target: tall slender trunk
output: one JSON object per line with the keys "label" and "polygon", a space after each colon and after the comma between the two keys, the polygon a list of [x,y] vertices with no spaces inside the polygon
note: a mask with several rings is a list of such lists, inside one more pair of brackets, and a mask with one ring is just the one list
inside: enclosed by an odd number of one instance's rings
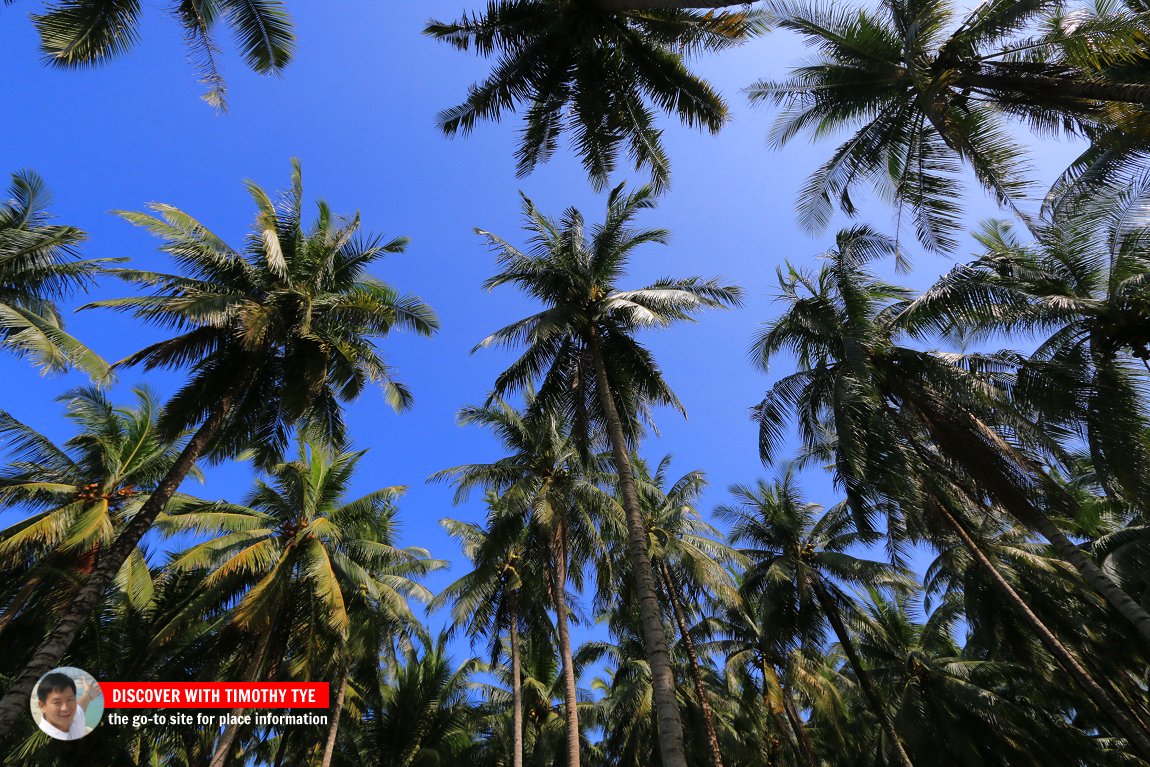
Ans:
{"label": "tall slender trunk", "polygon": [[1048,98],[1052,94],[1056,94],[1057,98],[1126,103],[1150,106],[1150,86],[1140,83],[1090,81],[1073,77],[1059,78],[1037,75],[1024,75],[1013,72],[994,69],[995,63],[986,64],[977,72],[960,73],[956,85],[960,87],[982,88],[993,91],[1010,91]]}
{"label": "tall slender trunk", "polygon": [[981,549],[965,528],[942,503],[933,503],[931,507],[946,524],[958,536],[969,553],[981,567],[1010,606],[1031,628],[1042,644],[1098,708],[1109,716],[1123,735],[1143,758],[1150,761],[1150,738],[1144,729],[1128,716],[1119,703],[1096,682],[1090,674],[1030,608],[997,567]]}
{"label": "tall slender trunk", "polygon": [[[223,767],[227,761],[233,744],[239,732],[239,724],[228,724],[216,745],[208,767]],[[272,637],[278,624],[277,620],[270,629],[266,631],[261,639],[259,649],[247,680],[253,682],[260,678],[261,669],[266,660]],[[238,717],[247,709],[241,708],[229,709],[230,714],[234,717]]]}
{"label": "tall slender trunk", "polygon": [[567,762],[568,767],[580,767],[580,736],[576,694],[577,690],[569,632],[566,595],[567,569],[567,558],[565,528],[562,516],[557,513],[554,517],[554,556],[555,560],[554,581],[552,588],[559,636],[559,646],[562,663],[566,728]]}
{"label": "tall slender trunk", "polygon": [[639,602],[644,647],[651,672],[660,751],[663,767],[688,767],[685,753],[683,731],[678,706],[674,677],[657,596],[653,570],[647,547],[646,532],[621,419],[610,386],[597,329],[592,325],[587,339],[595,371],[600,403],[603,408],[627,524],[627,539],[636,596]]}
{"label": "tall slender trunk", "polygon": [[1025,488],[1018,485],[1014,474],[1021,473],[1032,479],[1045,494],[1052,496],[1071,513],[1076,503],[1042,467],[1036,465],[1002,438],[994,429],[969,412],[948,410],[932,393],[915,392],[908,403],[922,418],[935,444],[953,446],[946,454],[967,472],[997,504],[1023,525],[1038,531],[1080,574],[1086,582],[1132,623],[1145,640],[1150,641],[1150,614],[1111,579],[1051,521],[1043,509],[1035,504]]}
{"label": "tall slender trunk", "polygon": [[863,666],[860,658],[831,595],[820,577],[816,576],[811,582],[817,600],[822,610],[826,614],[834,632],[854,672],[865,697],[879,723],[892,745],[898,762],[905,767],[914,767],[874,686],[869,674]]}
{"label": "tall slender trunk", "polygon": [[518,625],[518,589],[512,589],[508,595],[509,603],[513,706],[512,761],[513,767],[523,767],[523,717],[522,678],[520,640]]}
{"label": "tall slender trunk", "polygon": [[291,728],[286,728],[282,731],[277,748],[274,763],[274,767],[283,767],[287,752],[287,745],[290,729]]}
{"label": "tall slender trunk", "polygon": [[7,606],[0,618],[0,634],[2,634],[41,584],[41,578],[35,576],[28,579],[22,586],[18,592]]}
{"label": "tall slender trunk", "polygon": [[[774,719],[779,732],[779,739],[778,748],[774,750],[774,756],[769,763],[773,763],[781,755],[783,743],[797,754],[801,753],[801,747],[784,709],[782,702],[782,693],[779,681],[765,657],[760,657],[761,671],[763,678],[762,700],[765,712]],[[772,690],[776,692],[778,699],[777,703],[772,700]]]}
{"label": "tall slender trunk", "polygon": [[[224,731],[214,749],[208,767],[222,767],[226,762],[233,744],[238,735],[239,725],[235,723],[231,723],[226,726]],[[238,716],[242,713],[243,709],[232,709],[228,712],[233,716]]]}
{"label": "tall slender trunk", "polygon": [[35,652],[32,658],[0,702],[0,741],[8,736],[19,717],[25,715],[32,688],[41,676],[56,667],[103,599],[116,574],[167,505],[196,462],[212,444],[241,393],[250,379],[252,371],[238,371],[234,383],[229,386],[148,499],[115,541],[104,553],[94,571],[74,598],[66,611]]}
{"label": "tall slender trunk", "polygon": [[802,757],[808,767],[817,767],[817,761],[809,737],[789,691],[784,686],[780,685],[781,696],[784,709],[788,720],[796,735]]}
{"label": "tall slender trunk", "polygon": [[344,703],[349,669],[348,660],[346,656],[346,648],[343,648],[341,665],[337,685],[336,695],[331,714],[331,720],[320,767],[330,767],[331,762],[336,742],[340,717]]}
{"label": "tall slender trunk", "polygon": [[678,594],[666,562],[659,563],[665,587],[683,642],[689,661],[696,693],[699,699],[704,721],[712,767],[723,767],[721,751],[714,724],[713,713],[702,678],[701,667],[695,647],[679,603]]}

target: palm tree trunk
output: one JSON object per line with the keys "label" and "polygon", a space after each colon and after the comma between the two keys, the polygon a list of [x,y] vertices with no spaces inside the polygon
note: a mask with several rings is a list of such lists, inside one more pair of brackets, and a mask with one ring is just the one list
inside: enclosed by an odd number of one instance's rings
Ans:
{"label": "palm tree trunk", "polygon": [[948,445],[947,455],[981,485],[984,491],[1021,524],[1039,532],[1067,562],[1076,568],[1084,580],[1135,626],[1144,639],[1150,642],[1150,614],[1111,579],[1077,546],[1069,540],[1034,502],[1025,488],[1019,486],[1015,475],[1021,472],[1039,484],[1042,490],[1053,495],[1071,513],[1076,504],[1043,468],[1034,464],[980,419],[968,412],[950,410],[932,395],[916,392],[908,404],[920,415],[936,445]]}
{"label": "palm tree trunk", "polygon": [[946,524],[961,540],[967,550],[988,576],[1013,610],[1030,626],[1043,645],[1099,709],[1106,713],[1116,725],[1118,729],[1142,757],[1150,762],[1150,736],[1126,714],[1118,702],[1097,683],[1089,673],[1031,609],[961,524],[942,503],[933,503],[932,508]]}
{"label": "palm tree trunk", "polygon": [[523,718],[522,677],[520,643],[518,624],[518,589],[513,589],[508,596],[509,606],[513,701],[512,767],[523,767]]}
{"label": "palm tree trunk", "polygon": [[905,767],[914,767],[874,686],[869,674],[864,667],[837,607],[821,578],[815,577],[812,581],[813,590],[822,610],[827,617],[845,654],[858,680],[861,689],[881,727],[888,737],[895,751],[897,761]]}
{"label": "palm tree trunk", "polygon": [[957,87],[971,87],[1000,92],[1007,91],[1049,98],[1050,94],[1056,94],[1058,99],[1078,99],[1092,101],[1127,103],[1150,106],[1150,84],[1090,81],[1074,77],[1058,78],[1035,75],[1022,75],[1010,72],[988,70],[984,68],[977,72],[961,73],[956,83]]}
{"label": "palm tree trunk", "polygon": [[20,611],[31,596],[35,593],[41,582],[40,577],[30,577],[23,585],[19,591],[7,606],[0,618],[0,634],[2,634]]}
{"label": "palm tree trunk", "polygon": [[1081,548],[1068,539],[1066,535],[1046,516],[1042,515],[1036,522],[1035,529],[1048,540],[1059,556],[1073,565],[1087,582],[1113,606],[1133,623],[1145,639],[1150,640],[1150,615],[1108,576],[1098,566]]}
{"label": "palm tree trunk", "polygon": [[349,668],[347,659],[344,655],[337,684],[336,697],[332,709],[332,717],[321,763],[321,767],[330,767],[331,762],[336,742],[340,717],[344,701]]}
{"label": "palm tree trunk", "polygon": [[[222,767],[226,762],[232,746],[238,734],[239,726],[237,723],[227,725],[220,739],[217,743],[215,747],[208,767]],[[228,712],[234,716],[239,716],[244,709],[233,709]]]}
{"label": "palm tree trunk", "polygon": [[678,707],[674,676],[657,596],[652,565],[647,548],[646,533],[622,424],[610,386],[596,328],[592,327],[587,338],[595,371],[600,403],[604,411],[628,530],[627,540],[636,596],[639,602],[644,647],[651,672],[660,751],[663,767],[688,767],[685,753],[683,731]]}
{"label": "palm tree trunk", "polygon": [[283,767],[284,760],[286,757],[287,750],[286,748],[290,729],[286,728],[282,731],[277,748],[274,763],[274,767]]}
{"label": "palm tree trunk", "polygon": [[813,748],[805,728],[788,690],[780,685],[781,696],[785,714],[796,736],[802,758],[808,767],[817,767],[817,761],[814,755]]}
{"label": "palm tree trunk", "polygon": [[559,637],[559,646],[562,663],[566,728],[567,762],[568,767],[580,767],[580,735],[576,694],[577,690],[569,632],[567,603],[566,599],[567,561],[565,530],[561,514],[555,513],[554,550],[555,563],[553,593]]}
{"label": "palm tree trunk", "polygon": [[[230,753],[232,745],[239,732],[239,724],[229,724],[225,729],[213,752],[208,767],[224,767]],[[273,623],[272,629],[264,632],[256,658],[247,681],[255,681],[259,678],[261,668],[265,661],[274,631],[279,621]],[[238,717],[247,709],[241,708],[228,710],[233,717]]]}
{"label": "palm tree trunk", "polygon": [[769,664],[765,659],[761,659],[761,671],[763,675],[763,684],[762,699],[765,712],[774,719],[779,732],[778,749],[773,749],[774,755],[768,758],[768,764],[773,764],[781,754],[784,740],[788,748],[799,754],[801,749],[781,703],[777,705],[772,701],[771,688],[777,689],[780,701],[782,696],[781,687]]}
{"label": "palm tree trunk", "polygon": [[703,715],[712,765],[716,767],[723,767],[722,757],[713,718],[713,714],[703,681],[698,656],[679,603],[678,594],[674,586],[668,566],[665,561],[660,563],[665,586],[690,664],[694,684]]}
{"label": "palm tree trunk", "polygon": [[254,371],[239,371],[233,384],[226,389],[205,420],[136,515],[102,557],[91,575],[71,602],[70,606],[38,648],[29,662],[0,702],[0,741],[7,737],[16,721],[25,714],[32,688],[41,676],[56,667],[104,597],[105,592],[125,561],[135,549],[156,518],[165,508],[197,461],[212,444]]}

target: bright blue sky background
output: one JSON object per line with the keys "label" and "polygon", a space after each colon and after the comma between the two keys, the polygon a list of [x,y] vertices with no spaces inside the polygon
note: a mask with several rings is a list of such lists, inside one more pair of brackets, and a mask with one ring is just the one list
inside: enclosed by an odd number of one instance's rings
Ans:
{"label": "bright blue sky background", "polygon": [[[86,257],[128,257],[143,269],[170,269],[149,235],[108,214],[111,209],[140,209],[151,200],[175,204],[238,246],[255,214],[241,180],[250,177],[270,191],[287,185],[290,157],[300,157],[307,199],[325,198],[336,212],[361,211],[366,231],[412,237],[408,253],[384,261],[377,276],[430,302],[442,320],[442,331],[431,340],[397,334],[383,343],[385,355],[417,396],[414,411],[396,415],[372,392],[348,410],[356,446],[368,448],[357,491],[398,483],[411,488],[401,503],[402,543],[426,547],[455,566],[427,581],[435,591],[467,569],[460,553],[436,522],[444,516],[479,520],[484,511],[477,495],[468,506],[452,508],[450,488],[424,480],[444,467],[498,458],[498,447],[486,433],[454,424],[459,407],[480,402],[511,354],[491,349],[470,355],[472,346],[493,330],[534,310],[510,288],[487,294],[480,285],[494,270],[494,257],[472,231],[477,225],[521,244],[519,189],[552,216],[575,204],[592,223],[601,219],[605,196],[591,191],[575,157],[565,150],[528,178],[515,178],[513,152],[519,120],[480,125],[471,137],[446,140],[434,126],[435,113],[462,100],[468,84],[486,75],[488,64],[420,35],[428,17],[451,20],[476,3],[462,0],[389,3],[367,0],[291,3],[299,38],[296,58],[282,78],[257,77],[242,66],[225,32],[220,36],[231,111],[220,116],[204,103],[177,26],[156,3],[148,3],[141,44],[128,57],[100,69],[58,72],[43,65],[27,13],[41,9],[39,0],[23,0],[0,11],[0,98],[7,114],[0,132],[0,174],[31,167],[43,176],[54,194],[57,220],[87,230]],[[786,259],[806,264],[830,242],[832,231],[813,239],[795,225],[794,200],[805,176],[833,151],[831,140],[809,146],[802,137],[781,152],[766,149],[770,110],[749,108],[741,89],[760,78],[780,78],[804,53],[795,38],[779,32],[694,64],[728,98],[734,117],[717,137],[661,121],[673,167],[672,187],[639,224],[672,229],[672,244],[639,250],[627,285],[638,286],[664,275],[721,276],[747,291],[742,309],[704,314],[699,323],[645,336],[691,417],[659,412],[660,437],[646,440],[642,453],[653,463],[672,452],[674,476],[702,468],[712,483],[701,505],[706,511],[727,500],[726,486],[773,472],[758,462],[755,427],[746,415],[773,379],[752,368],[746,353],[756,328],[775,315],[775,269]],[[71,435],[54,397],[83,380],[76,375],[42,378],[26,361],[0,354],[0,407],[60,441]],[[68,328],[109,360],[116,360],[156,338],[155,330],[103,310],[70,315]],[[244,464],[211,470],[207,486],[185,488],[204,497],[239,499],[252,477]],[[115,390],[116,401],[129,402],[128,388],[144,380],[166,396],[180,379],[127,370]],[[952,263],[918,254],[904,283],[922,288]],[[1068,145],[1041,147],[1040,176],[1049,181],[1074,152]],[[813,476],[808,484],[810,499],[829,505],[838,499],[824,478]],[[968,186],[971,220],[994,213],[979,191]],[[890,210],[876,205],[869,221],[886,232],[893,226]],[[107,280],[91,297],[123,296],[126,288]],[[11,511],[0,514],[0,527],[18,519]]]}

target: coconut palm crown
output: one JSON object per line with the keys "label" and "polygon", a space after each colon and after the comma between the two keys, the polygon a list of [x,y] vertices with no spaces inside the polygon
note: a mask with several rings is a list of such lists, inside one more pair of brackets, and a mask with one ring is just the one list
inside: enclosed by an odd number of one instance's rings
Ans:
{"label": "coconut palm crown", "polygon": [[[192,61],[208,90],[202,98],[218,109],[226,109],[226,86],[218,66],[220,51],[214,38],[220,23],[226,24],[234,34],[247,65],[260,74],[279,73],[291,59],[295,41],[291,20],[283,0],[172,0],[165,5],[181,26]],[[73,68],[103,64],[126,53],[137,43],[144,4],[136,0],[54,0],[39,14],[33,14],[32,19],[41,38],[41,48],[47,62],[55,66]]]}
{"label": "coconut palm crown", "polygon": [[321,202],[317,222],[309,228],[303,223],[301,171],[293,160],[292,187],[276,202],[254,182],[247,185],[257,207],[256,224],[241,254],[194,219],[171,205],[153,204],[156,214],[121,213],[126,219],[150,230],[165,242],[160,249],[173,257],[183,275],[118,268],[111,273],[152,293],[91,304],[128,312],[147,322],[175,330],[179,335],[153,344],[116,364],[191,369],[188,381],[166,405],[160,419],[161,431],[172,435],[196,428],[177,460],[138,513],[108,551],[75,600],[0,703],[0,737],[14,724],[37,678],[56,665],[96,605],[113,576],[173,496],[200,456],[222,458],[250,448],[261,465],[274,465],[296,428],[302,428],[311,441],[340,448],[346,437],[340,403],[355,399],[370,383],[378,383],[394,408],[410,404],[411,394],[393,379],[374,342],[396,326],[427,335],[438,327],[433,311],[418,298],[403,295],[367,273],[367,267],[387,253],[401,252],[407,239],[359,235],[359,217],[338,218]]}
{"label": "coconut palm crown", "polygon": [[781,104],[785,109],[772,131],[772,142],[780,146],[804,131],[818,138],[845,128],[854,132],[808,180],[799,203],[800,220],[814,230],[827,226],[835,205],[853,214],[859,182],[872,181],[881,195],[907,207],[920,242],[936,251],[953,249],[961,211],[954,190],[964,163],[999,203],[1016,210],[1031,188],[1024,148],[1011,134],[1005,117],[1014,117],[1043,132],[1099,137],[1114,131],[1144,136],[1150,98],[1145,53],[1146,15],[1108,4],[1095,14],[1083,8],[1062,12],[1061,4],[1036,0],[988,0],[963,16],[949,0],[889,0],[872,8],[823,2],[782,0],[770,3],[776,25],[799,33],[816,52],[816,57],[780,82],[762,80],[748,89],[752,100]]}
{"label": "coconut palm crown", "polygon": [[0,203],[0,347],[31,358],[43,371],[60,371],[72,365],[96,378],[107,374],[107,365],[95,354],[63,330],[63,322],[55,301],[87,286],[98,267],[106,259],[82,260],[76,258],[75,247],[85,239],[85,233],[74,227],[51,224],[48,209],[50,195],[42,179],[31,170],[12,174],[8,200]]}
{"label": "coconut palm crown", "polygon": [[359,215],[341,219],[320,201],[316,223],[305,226],[300,166],[293,160],[292,187],[277,202],[252,181],[247,186],[259,212],[243,252],[236,251],[186,213],[166,204],[152,204],[154,213],[119,212],[122,217],[160,237],[165,251],[184,269],[182,275],[114,268],[112,275],[154,292],[150,295],[100,301],[89,305],[128,312],[150,324],[181,331],[177,336],[153,344],[116,363],[116,367],[142,364],[145,369],[191,367],[190,381],[166,405],[161,423],[170,429],[182,429],[202,421],[227,390],[241,388],[240,398],[215,443],[215,454],[222,458],[249,447],[269,466],[283,453],[297,421],[324,444],[342,445],[347,434],[339,403],[355,399],[370,384],[378,384],[390,405],[399,411],[411,405],[411,392],[395,379],[374,342],[396,327],[430,336],[439,325],[430,307],[414,296],[403,295],[368,273],[368,267],[387,254],[403,252],[408,239],[361,235]]}
{"label": "coconut palm crown", "polygon": [[519,173],[524,176],[555,153],[561,134],[567,131],[593,185],[602,189],[616,165],[619,152],[624,146],[636,168],[649,168],[655,187],[668,184],[670,168],[656,123],[656,111],[677,115],[684,124],[717,132],[727,120],[727,105],[709,85],[686,68],[683,56],[732,47],[746,38],[753,27],[745,14],[670,9],[638,11],[609,9],[595,3],[566,0],[507,0],[489,3],[485,12],[450,23],[430,21],[424,32],[463,50],[473,49],[482,57],[500,56],[489,78],[471,87],[464,102],[439,114],[439,125],[447,135],[469,132],[479,120],[500,120],[506,112],[524,109],[524,126],[517,155]]}

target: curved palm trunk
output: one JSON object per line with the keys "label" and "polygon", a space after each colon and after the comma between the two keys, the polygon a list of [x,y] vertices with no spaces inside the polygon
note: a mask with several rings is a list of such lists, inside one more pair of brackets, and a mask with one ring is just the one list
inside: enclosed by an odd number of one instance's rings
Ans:
{"label": "curved palm trunk", "polygon": [[[1076,569],[1086,582],[1132,623],[1145,640],[1150,641],[1150,614],[1111,579],[1051,521],[1044,511],[1036,505],[1012,475],[1022,472],[1037,481],[1045,491],[1072,510],[1074,502],[1043,468],[1035,465],[977,417],[965,411],[950,412],[932,396],[919,393],[913,397],[912,407],[921,415],[935,445],[948,445],[947,455],[973,477],[996,502],[1022,524],[1041,533],[1058,553]],[[1014,465],[1014,473],[1006,461]]]}
{"label": "curved palm trunk", "polygon": [[278,744],[274,763],[274,767],[283,767],[284,761],[286,757],[287,749],[287,743],[290,730],[286,728],[281,735],[280,740]]}
{"label": "curved palm trunk", "polygon": [[[232,747],[238,734],[239,728],[239,724],[229,724],[225,729],[220,739],[213,750],[213,754],[208,767],[222,767],[226,762]],[[229,713],[233,716],[238,716],[242,714],[243,709],[231,709]]]}
{"label": "curved palm trunk", "polygon": [[781,695],[784,709],[788,720],[796,735],[802,757],[808,767],[817,767],[817,761],[809,737],[789,691],[785,687],[780,686]]}
{"label": "curved palm trunk", "polygon": [[567,558],[565,532],[562,518],[557,515],[554,534],[555,564],[553,591],[559,637],[559,648],[562,661],[562,672],[564,688],[564,701],[566,728],[567,762],[568,767],[580,767],[580,736],[576,694],[577,690],[573,664],[573,658],[569,633],[566,594],[567,570]]}
{"label": "curved palm trunk", "polygon": [[646,533],[622,424],[612,393],[596,329],[592,327],[588,337],[589,347],[595,371],[600,403],[603,408],[627,524],[627,541],[636,594],[639,602],[644,647],[651,672],[660,750],[663,767],[688,767],[685,753],[683,731],[678,707],[674,678],[657,596],[652,565],[647,548]]}
{"label": "curved palm trunk", "polygon": [[1022,75],[1012,72],[985,68],[990,64],[979,71],[960,74],[955,85],[959,87],[969,87],[1001,92],[1008,91],[1041,97],[1045,100],[1055,93],[1059,99],[1075,99],[1136,104],[1150,107],[1150,86],[1138,83],[1088,81],[1074,78],[1058,78],[1035,75]]}
{"label": "curved palm trunk", "polygon": [[[229,724],[225,729],[213,752],[209,767],[223,767],[227,761],[233,744],[239,732],[239,724]],[[249,676],[248,681],[258,681],[260,674],[260,670],[266,659],[273,635],[278,624],[278,620],[270,630],[266,631],[261,639],[260,646]],[[230,709],[230,714],[234,717],[238,717],[247,709],[241,708]],[[274,675],[269,673],[269,677]]]}
{"label": "curved palm trunk", "polygon": [[249,372],[239,374],[234,384],[227,389],[140,510],[102,557],[91,575],[71,602],[70,606],[38,648],[29,662],[0,702],[0,740],[7,736],[20,716],[25,715],[31,691],[39,677],[56,667],[104,597],[105,592],[122,566],[171,499],[196,462],[214,441],[250,376]]}
{"label": "curved palm trunk", "polygon": [[522,677],[520,645],[520,640],[518,628],[518,590],[512,590],[509,595],[510,630],[513,700],[512,767],[523,767],[523,720]]}
{"label": "curved palm trunk", "polygon": [[346,657],[341,665],[336,696],[332,709],[332,717],[321,763],[321,767],[330,767],[338,732],[339,721],[344,702],[349,669]]}
{"label": "curved palm trunk", "polygon": [[1098,684],[1089,673],[1030,608],[996,566],[986,555],[962,525],[942,503],[933,503],[932,508],[946,524],[962,541],[964,546],[989,577],[1000,593],[1017,613],[1032,629],[1043,645],[1099,709],[1109,716],[1123,735],[1144,759],[1150,760],[1150,738],[1144,729],[1128,716],[1119,703]]}
{"label": "curved palm trunk", "polygon": [[914,767],[875,688],[871,679],[864,667],[837,607],[821,578],[815,577],[812,581],[813,590],[823,612],[827,617],[854,672],[865,697],[880,725],[892,744],[898,762],[905,767]]}
{"label": "curved palm trunk", "polygon": [[[762,694],[764,707],[775,719],[781,737],[787,739],[789,747],[797,757],[804,760],[808,767],[814,767],[813,758],[804,746],[803,740],[805,736],[796,716],[792,716],[792,708],[787,704],[788,695],[772,666],[765,656],[760,655],[759,661],[761,666],[760,670],[763,676],[763,690]],[[778,704],[772,700],[772,691],[777,696]]]}
{"label": "curved palm trunk", "polygon": [[2,634],[31,597],[37,590],[41,583],[41,578],[35,576],[28,579],[11,601],[0,616],[0,634]]}
{"label": "curved palm trunk", "polygon": [[696,693],[700,701],[709,748],[711,762],[714,767],[723,767],[722,755],[713,721],[713,714],[702,678],[701,667],[696,650],[680,606],[677,591],[674,586],[669,569],[664,561],[659,564],[664,583],[689,661]]}

